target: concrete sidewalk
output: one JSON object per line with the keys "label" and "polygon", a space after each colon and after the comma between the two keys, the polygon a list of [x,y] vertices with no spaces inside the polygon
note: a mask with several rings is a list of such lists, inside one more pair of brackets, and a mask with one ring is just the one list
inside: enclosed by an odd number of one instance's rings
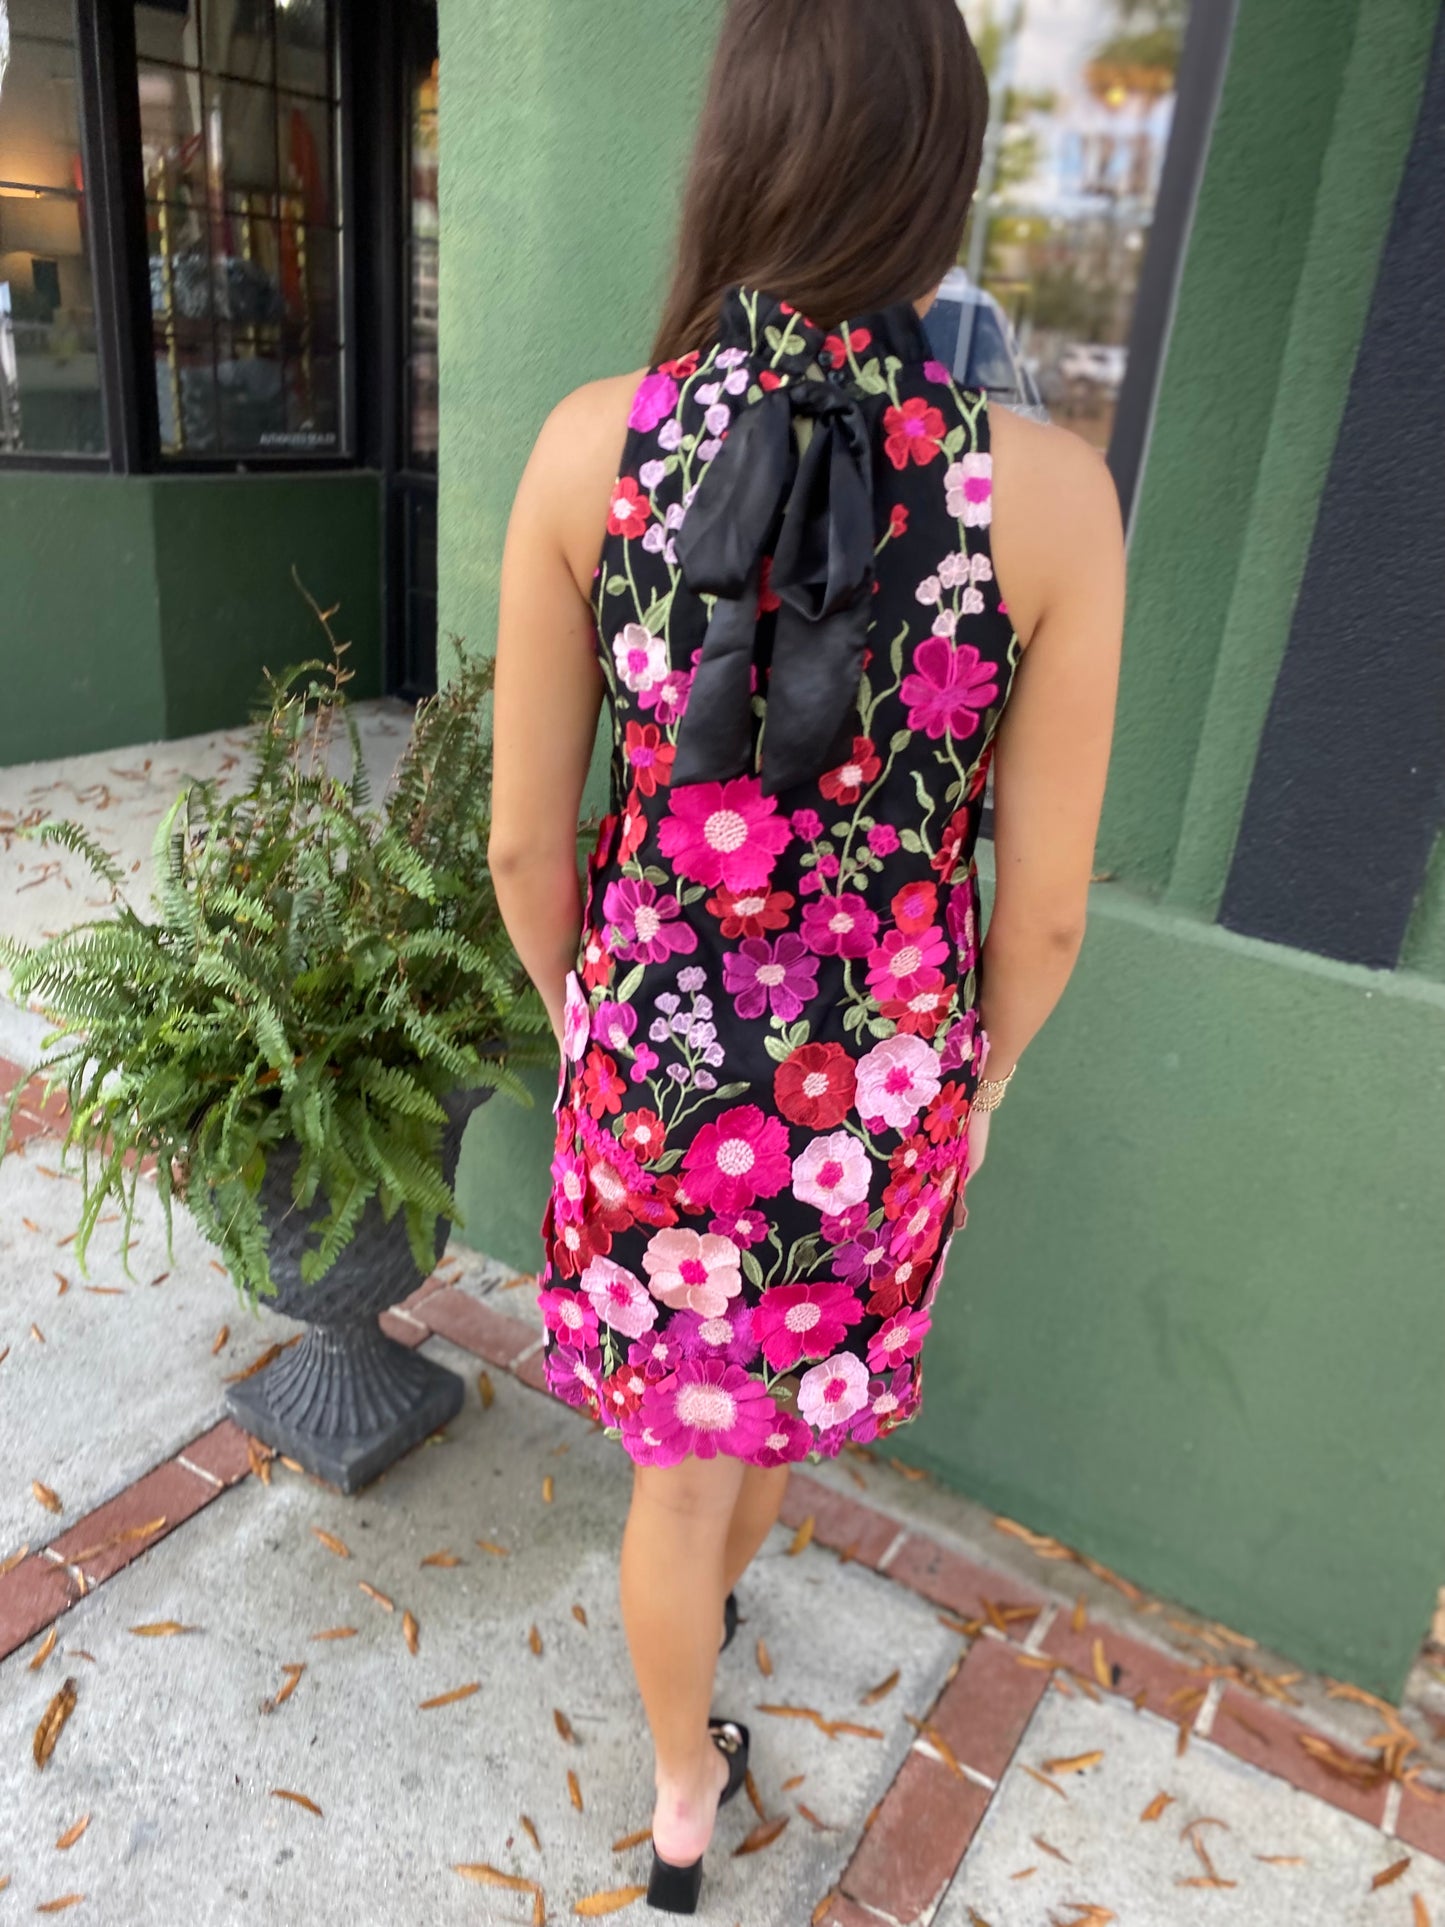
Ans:
{"label": "concrete sidewalk", "polygon": [[[389,1327],[463,1373],[468,1400],[456,1423],[351,1501],[262,1456],[222,1416],[223,1381],[291,1327],[246,1318],[188,1229],[163,1280],[153,1194],[129,1285],[101,1238],[88,1292],[62,1253],[73,1200],[42,1122],[0,1167],[0,1230],[11,1289],[0,1312],[1,1579],[0,1875],[17,1915],[76,1895],[74,1914],[116,1927],[262,1921],[561,1922],[592,1894],[618,1895],[618,1917],[652,1917],[633,1889],[646,1880],[651,1761],[616,1604],[616,1552],[631,1480],[622,1452],[585,1418],[539,1390],[539,1329],[531,1285],[456,1247]],[[753,1729],[751,1794],[723,1812],[711,1851],[703,1919],[731,1927],[879,1927],[880,1922],[999,1927],[1278,1923],[1445,1923],[1445,1817],[1427,1735],[1100,1571],[862,1450],[791,1481],[783,1519],[740,1588],[745,1623],[719,1667],[715,1704]],[[43,1771],[31,1759],[33,1731],[68,1677],[77,1702]],[[59,1513],[38,1502],[30,1480],[55,1492]]]}

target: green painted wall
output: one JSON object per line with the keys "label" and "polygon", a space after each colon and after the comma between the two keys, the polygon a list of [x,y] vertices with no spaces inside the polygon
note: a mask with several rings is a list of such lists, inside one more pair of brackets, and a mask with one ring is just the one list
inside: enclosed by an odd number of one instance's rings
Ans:
{"label": "green painted wall", "polygon": [[1129,614],[1114,755],[1099,846],[1100,866],[1143,889],[1212,914],[1217,906],[1307,550],[1423,81],[1437,0],[1243,0],[1185,266],[1131,547]]}
{"label": "green painted wall", "polygon": [[[1442,955],[1439,875],[1410,934],[1413,972],[1371,974],[1231,935],[1209,922],[1280,654],[1418,91],[1433,5],[1407,0],[1245,0],[1188,260],[1132,545],[1125,678],[1099,863],[1128,882],[1094,887],[1090,930],[1075,978],[1009,1096],[939,1303],[923,1416],[898,1436],[899,1453],[989,1503],[1315,1666],[1394,1693],[1431,1616],[1445,1526],[1445,1336],[1437,1314],[1445,1216],[1437,1149],[1445,1137],[1445,990],[1422,977]],[[643,27],[567,0],[516,12],[450,0],[441,10],[445,87],[468,111],[444,115],[442,625],[489,644],[501,539],[515,478],[540,419],[570,384],[641,361],[707,34],[706,8],[654,10]],[[538,1265],[555,1084],[537,1077],[535,1110],[488,1105],[470,1130],[458,1185],[469,1241],[527,1269]],[[646,70],[649,112],[637,114],[636,72]]]}
{"label": "green painted wall", "polygon": [[324,637],[290,577],[293,562],[320,605],[341,604],[334,625],[341,640],[350,639],[351,696],[374,696],[381,688],[380,480],[373,474],[122,478],[31,473],[0,474],[0,573],[6,701],[0,720],[0,763],[21,762],[169,738],[244,723],[262,684],[262,664],[275,669],[325,650]]}
{"label": "green painted wall", "polygon": [[4,664],[5,702],[0,707],[0,765],[160,738],[164,733],[165,700],[159,631],[159,599],[154,575],[152,497],[148,484],[105,477],[13,472],[0,475],[0,660]]}
{"label": "green painted wall", "polygon": [[379,478],[365,471],[351,474],[189,477],[162,477],[154,482],[155,551],[166,696],[167,735],[180,736],[243,722],[263,687],[263,666],[278,673],[289,663],[329,654],[324,634],[292,577],[292,568],[323,610],[339,604],[331,625],[339,640],[351,642],[344,661],[355,674],[346,691],[353,700],[376,696],[381,690],[381,515]]}

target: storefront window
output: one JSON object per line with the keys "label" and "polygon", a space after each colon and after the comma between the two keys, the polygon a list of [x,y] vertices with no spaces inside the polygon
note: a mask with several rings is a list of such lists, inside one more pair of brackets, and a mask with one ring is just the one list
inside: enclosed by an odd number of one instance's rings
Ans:
{"label": "storefront window", "polygon": [[80,137],[78,68],[71,0],[8,0],[0,0],[0,455],[103,455],[106,444]]}
{"label": "storefront window", "polygon": [[1067,425],[1101,448],[1108,446],[1123,376],[1137,290],[1172,122],[1187,0],[962,0],[963,10],[988,72],[993,110],[977,195],[956,281],[962,340],[973,320],[981,349],[991,358],[1002,399]]}
{"label": "storefront window", "polygon": [[149,238],[150,287],[160,445],[164,455],[232,458],[347,454],[340,209],[337,175],[337,73],[328,0],[135,0],[137,77]]}

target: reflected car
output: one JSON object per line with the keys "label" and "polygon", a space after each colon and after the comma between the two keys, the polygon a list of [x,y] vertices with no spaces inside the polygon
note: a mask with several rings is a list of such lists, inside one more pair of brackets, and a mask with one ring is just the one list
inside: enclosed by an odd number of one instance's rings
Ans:
{"label": "reflected car", "polygon": [[973,283],[962,268],[955,267],[945,276],[935,300],[922,320],[932,350],[960,386],[982,388],[993,399],[1021,414],[1046,422],[1049,418],[1035,379],[1029,370],[1004,311],[994,297]]}
{"label": "reflected car", "polygon": [[1073,342],[1068,345],[1059,359],[1059,371],[1068,382],[1087,382],[1095,385],[1111,397],[1116,396],[1123,380],[1127,352],[1122,346]]}

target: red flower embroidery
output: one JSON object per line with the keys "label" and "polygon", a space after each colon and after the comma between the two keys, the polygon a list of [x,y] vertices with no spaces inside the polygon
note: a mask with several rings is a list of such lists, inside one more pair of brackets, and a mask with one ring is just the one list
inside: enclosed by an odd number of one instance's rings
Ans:
{"label": "red flower embroidery", "polygon": [[616,483],[610,503],[606,526],[608,533],[615,536],[632,537],[641,533],[653,513],[650,501],[640,490],[636,480],[629,476],[624,476]]}
{"label": "red flower embroidery", "polygon": [[684,380],[692,376],[696,371],[700,359],[698,351],[694,350],[677,359],[664,362],[659,365],[659,372]]}
{"label": "red flower embroidery", "polygon": [[894,504],[890,512],[889,527],[888,534],[896,540],[906,534],[908,526],[908,508],[902,504]]}
{"label": "red flower embroidery", "polygon": [[944,419],[941,411],[918,396],[908,397],[901,407],[889,407],[884,416],[885,454],[896,469],[903,470],[910,460],[920,465],[928,463],[940,452],[944,429]]}
{"label": "red flower embroidery", "polygon": [[856,1083],[855,1065],[845,1050],[836,1042],[802,1044],[779,1066],[774,1076],[774,1098],[781,1113],[789,1122],[814,1130],[830,1128],[842,1122],[853,1102]]}
{"label": "red flower embroidery", "polygon": [[915,934],[928,928],[933,922],[937,905],[937,887],[931,883],[920,881],[906,885],[895,894],[891,904],[891,912],[898,929],[907,934]]}
{"label": "red flower embroidery", "polygon": [[758,615],[775,611],[781,607],[781,598],[771,589],[771,578],[773,559],[770,554],[762,558],[760,570],[759,591],[757,610]]}
{"label": "red flower embroidery", "polygon": [[873,743],[867,736],[854,737],[852,756],[848,761],[818,778],[819,788],[826,797],[839,804],[852,805],[859,801],[863,788],[877,777],[882,766]]}
{"label": "red flower embroidery", "polygon": [[675,747],[665,741],[657,724],[628,722],[625,734],[625,757],[632,771],[637,790],[643,796],[655,795],[658,787],[670,784]]}
{"label": "red flower embroidery", "polygon": [[659,1115],[651,1110],[640,1109],[627,1112],[622,1119],[622,1127],[618,1135],[625,1146],[641,1161],[645,1163],[659,1156],[664,1149],[665,1135],[663,1123]]}
{"label": "red flower embroidery", "polygon": [[618,1072],[615,1060],[606,1053],[593,1051],[588,1053],[583,1078],[584,1096],[587,1107],[594,1117],[600,1117],[604,1112],[615,1114],[621,1110],[620,1101],[627,1087]]}
{"label": "red flower embroidery", "polygon": [[784,928],[796,898],[787,891],[769,892],[764,890],[735,894],[721,885],[712,897],[706,899],[706,909],[720,920],[722,935],[729,938],[756,937],[767,931]]}

